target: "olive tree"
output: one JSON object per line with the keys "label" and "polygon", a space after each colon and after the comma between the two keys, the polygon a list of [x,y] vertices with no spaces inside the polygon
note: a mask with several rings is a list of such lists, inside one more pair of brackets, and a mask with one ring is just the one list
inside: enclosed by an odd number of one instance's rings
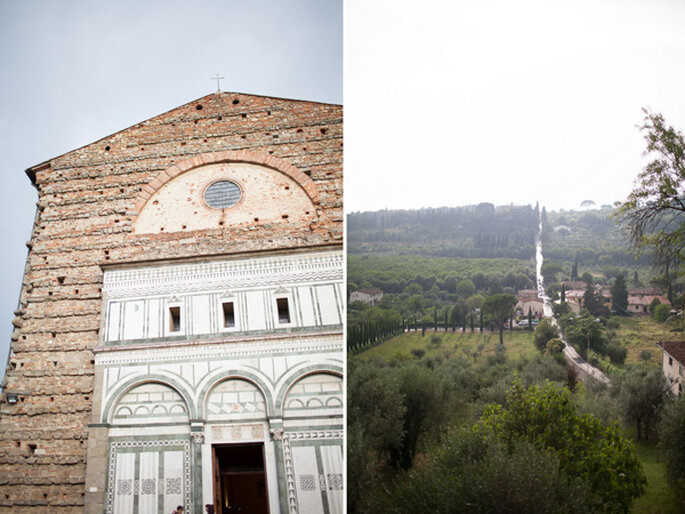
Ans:
{"label": "olive tree", "polygon": [[671,394],[668,381],[663,375],[660,369],[647,369],[641,366],[629,369],[624,373],[616,377],[612,385],[614,396],[617,398],[623,414],[626,419],[635,423],[637,439],[649,439],[652,428],[656,427],[660,419],[661,409]]}
{"label": "olive tree", "polygon": [[659,429],[659,442],[666,468],[667,480],[676,488],[681,491],[685,490],[685,460],[683,457],[685,454],[685,396],[681,396],[676,399],[667,403],[664,408],[661,423]]}

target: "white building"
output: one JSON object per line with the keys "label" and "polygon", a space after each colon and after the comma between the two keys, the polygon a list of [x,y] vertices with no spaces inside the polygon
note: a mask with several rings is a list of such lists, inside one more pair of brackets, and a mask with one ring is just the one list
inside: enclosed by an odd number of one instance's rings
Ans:
{"label": "white building", "polygon": [[662,349],[662,370],[665,376],[671,383],[672,392],[676,395],[682,394],[685,382],[685,341],[672,341],[668,342],[660,342],[656,344]]}
{"label": "white building", "polygon": [[350,303],[358,301],[365,303],[369,305],[377,305],[381,300],[383,296],[383,292],[381,290],[376,288],[370,289],[360,289],[352,292],[349,299]]}

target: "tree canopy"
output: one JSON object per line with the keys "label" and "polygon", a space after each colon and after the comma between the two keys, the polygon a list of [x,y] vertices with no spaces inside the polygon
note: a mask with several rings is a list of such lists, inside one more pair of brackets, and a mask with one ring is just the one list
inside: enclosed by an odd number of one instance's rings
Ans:
{"label": "tree canopy", "polygon": [[507,394],[507,406],[492,404],[487,406],[483,415],[474,430],[510,442],[524,440],[552,453],[558,458],[561,469],[570,476],[585,479],[591,487],[597,511],[602,510],[621,512],[627,511],[632,501],[641,494],[646,483],[641,464],[630,442],[619,435],[617,425],[605,426],[596,417],[579,413],[571,395],[568,390],[551,383],[541,386],[531,386],[526,390],[517,378]]}
{"label": "tree canopy", "polygon": [[510,294],[501,293],[489,296],[484,301],[482,307],[485,313],[489,314],[494,322],[499,328],[499,336],[500,344],[503,344],[503,336],[504,324],[506,320],[511,314],[512,309],[516,305],[517,301],[516,297]]}
{"label": "tree canopy", "polygon": [[671,484],[682,492],[685,488],[685,460],[682,455],[685,455],[685,396],[681,396],[667,403],[663,411],[663,417],[659,428],[660,446],[663,452],[663,456],[666,466],[667,478]]}
{"label": "tree canopy", "polygon": [[540,352],[544,352],[547,347],[548,341],[559,337],[559,331],[548,317],[540,321],[539,325],[535,328],[534,335],[534,341],[535,345]]}
{"label": "tree canopy", "polygon": [[639,253],[646,250],[652,253],[655,265],[668,276],[670,270],[675,270],[685,257],[685,140],[682,134],[671,126],[667,125],[662,115],[643,109],[645,116],[641,129],[647,144],[645,154],[652,158],[639,174],[634,188],[624,203],[620,203],[616,216],[627,232],[632,243]]}
{"label": "tree canopy", "polygon": [[652,428],[656,426],[660,419],[662,407],[670,396],[670,390],[668,381],[659,369],[648,369],[644,367],[631,369],[615,378],[613,385],[613,392],[617,397],[626,418],[635,423],[637,438],[649,439]]}

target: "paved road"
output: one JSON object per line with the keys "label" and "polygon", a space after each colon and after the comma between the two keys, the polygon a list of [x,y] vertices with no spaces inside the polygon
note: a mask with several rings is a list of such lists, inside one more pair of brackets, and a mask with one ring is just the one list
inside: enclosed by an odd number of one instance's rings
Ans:
{"label": "paved road", "polygon": [[[553,312],[550,298],[545,294],[543,277],[541,271],[543,260],[541,237],[538,236],[536,247],[536,266],[538,295],[543,301],[543,313],[544,317],[551,319],[552,323],[559,329],[561,339],[565,344],[564,355],[567,362],[575,367],[580,373],[581,380],[585,379],[589,377],[605,384],[610,383],[610,380],[603,372],[587,363],[567,341],[556,320],[553,316]],[[542,225],[540,222],[540,235],[542,230]]]}

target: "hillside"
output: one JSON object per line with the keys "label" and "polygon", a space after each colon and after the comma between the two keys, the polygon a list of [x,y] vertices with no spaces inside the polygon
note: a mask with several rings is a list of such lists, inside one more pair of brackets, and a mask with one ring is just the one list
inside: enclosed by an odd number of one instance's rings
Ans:
{"label": "hillside", "polygon": [[[503,258],[524,261],[523,268],[534,260],[535,244],[541,218],[543,223],[543,249],[546,260],[558,263],[565,274],[569,274],[574,261],[581,267],[597,276],[613,277],[620,271],[633,276],[636,270],[646,283],[651,276],[648,257],[636,259],[627,239],[612,218],[613,208],[605,205],[598,209],[547,211],[536,206],[495,206],[489,203],[468,206],[431,208],[413,210],[390,210],[350,213],[347,218],[348,254],[353,255],[417,255],[428,257],[479,259]],[[350,277],[354,282],[360,277]]]}

